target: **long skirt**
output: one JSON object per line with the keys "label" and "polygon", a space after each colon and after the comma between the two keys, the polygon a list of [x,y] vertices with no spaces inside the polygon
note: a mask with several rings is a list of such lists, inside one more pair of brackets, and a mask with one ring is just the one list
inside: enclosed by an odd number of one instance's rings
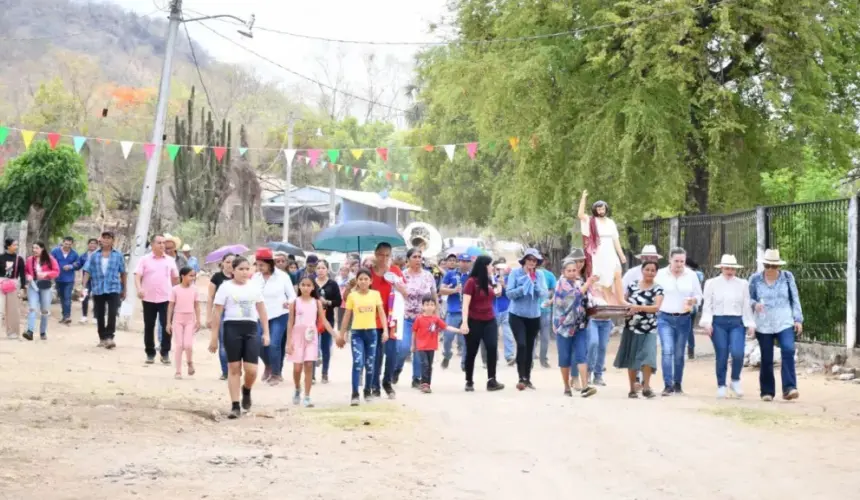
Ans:
{"label": "long skirt", "polygon": [[642,334],[637,334],[628,329],[624,329],[619,348],[614,363],[615,367],[621,369],[630,369],[639,371],[645,366],[650,366],[654,374],[657,370],[657,332]]}

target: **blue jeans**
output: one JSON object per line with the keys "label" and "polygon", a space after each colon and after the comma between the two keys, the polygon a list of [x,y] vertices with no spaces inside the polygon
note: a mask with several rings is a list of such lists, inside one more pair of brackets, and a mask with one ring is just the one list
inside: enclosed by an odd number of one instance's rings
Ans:
{"label": "blue jeans", "polygon": [[726,377],[729,354],[731,354],[732,361],[731,380],[739,382],[744,360],[745,330],[741,316],[714,316],[713,321],[713,331],[711,339],[715,350],[717,387],[726,387]]}
{"label": "blue jeans", "polygon": [[689,336],[690,326],[692,319],[690,314],[675,316],[671,314],[659,312],[657,316],[658,333],[661,344],[661,353],[663,376],[665,387],[671,388],[682,383],[685,360],[685,350]]}
{"label": "blue jeans", "polygon": [[593,373],[595,378],[601,378],[605,370],[605,361],[607,348],[609,340],[614,324],[611,320],[599,319],[601,320],[592,319],[588,321],[588,365],[589,373]]}
{"label": "blue jeans", "polygon": [[40,325],[39,332],[42,337],[46,337],[47,327],[47,321],[50,309],[52,296],[50,288],[46,289],[38,289],[34,280],[27,286],[27,292],[29,308],[27,330],[31,332],[35,332],[35,325],[37,314],[40,314]]}
{"label": "blue jeans", "polygon": [[[453,357],[452,346],[455,338],[460,351],[461,365],[461,369],[465,370],[465,355],[466,351],[465,340],[465,336],[451,332],[445,331],[443,334],[443,360],[449,360]],[[449,312],[447,316],[446,322],[448,326],[460,327],[462,322],[462,314],[459,312]]]}
{"label": "blue jeans", "polygon": [[[282,359],[280,355],[282,343],[285,341],[286,331],[288,323],[288,314],[284,314],[268,321],[269,326],[270,340],[269,346],[263,346],[261,341],[261,357],[265,365],[269,367],[272,375],[281,376],[283,367]],[[262,328],[259,326],[260,335],[262,335]]]}
{"label": "blue jeans", "polygon": [[[325,331],[319,335],[319,351],[322,369],[322,374],[325,378],[328,376],[331,356],[331,349],[333,338],[329,332]],[[316,364],[314,364],[314,375],[316,368]]]}
{"label": "blue jeans", "polygon": [[74,286],[74,282],[55,282],[56,290],[61,303],[62,315],[63,320],[71,318],[71,311],[72,291]]}
{"label": "blue jeans", "polygon": [[781,350],[781,378],[783,395],[797,388],[797,384],[795,368],[795,333],[792,326],[776,334],[769,334],[755,333],[759,343],[761,355],[760,386],[761,396],[775,396],[775,383],[773,371],[773,356],[774,342],[778,342]]}
{"label": "blue jeans", "polygon": [[[398,356],[395,367],[395,373],[400,373],[403,369],[406,360],[411,353],[414,319],[405,319],[403,329],[402,339],[397,339],[398,349]],[[421,380],[421,360],[419,356],[412,354],[412,380]]]}
{"label": "blue jeans", "polygon": [[497,320],[502,329],[502,334],[504,349],[504,357],[506,361],[511,361],[515,359],[516,355],[516,343],[509,322],[509,313],[506,311],[497,314]]}
{"label": "blue jeans", "polygon": [[376,351],[372,381],[372,390],[380,390],[381,386],[380,381],[380,377],[382,380],[382,384],[389,384],[392,377],[398,352],[398,346],[396,340],[390,340],[382,343],[382,329],[376,329],[377,336]]}
{"label": "blue jeans", "polygon": [[548,361],[548,352],[552,330],[552,314],[551,310],[547,311],[542,310],[540,318],[539,350],[539,360],[543,363]]}
{"label": "blue jeans", "polygon": [[691,319],[690,328],[689,332],[688,345],[691,350],[695,350],[695,339],[694,326],[696,322],[695,320],[698,312],[698,307],[694,307],[690,315]]}
{"label": "blue jeans", "polygon": [[224,327],[223,323],[224,319],[223,313],[220,320],[219,335],[219,359],[221,367],[222,376],[226,377],[228,374],[228,363],[226,350],[224,346],[223,335],[224,337]]}
{"label": "blue jeans", "polygon": [[352,394],[357,396],[361,375],[362,369],[364,369],[365,375],[365,383],[364,388],[369,391],[371,387],[375,369],[375,363],[377,347],[377,329],[351,330],[351,344],[353,361],[352,366]]}

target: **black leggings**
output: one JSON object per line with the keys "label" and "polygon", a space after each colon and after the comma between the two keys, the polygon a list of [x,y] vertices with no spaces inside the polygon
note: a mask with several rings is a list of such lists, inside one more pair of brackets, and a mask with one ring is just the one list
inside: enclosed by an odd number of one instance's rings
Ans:
{"label": "black leggings", "polygon": [[468,320],[469,334],[465,335],[466,345],[466,354],[465,365],[466,379],[467,383],[473,383],[473,377],[475,360],[480,348],[482,340],[487,350],[487,366],[488,380],[493,380],[496,376],[496,370],[498,347],[498,327],[495,318],[488,320],[478,320],[470,318]]}
{"label": "black leggings", "polygon": [[530,381],[533,359],[533,352],[536,339],[540,332],[540,318],[525,318],[509,313],[509,323],[517,345],[516,360],[518,373],[520,381]]}

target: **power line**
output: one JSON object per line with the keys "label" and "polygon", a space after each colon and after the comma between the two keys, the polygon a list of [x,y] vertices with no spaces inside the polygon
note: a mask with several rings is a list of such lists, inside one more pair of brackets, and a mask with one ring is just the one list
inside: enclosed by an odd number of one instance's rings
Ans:
{"label": "power line", "polygon": [[304,75],[284,66],[277,62],[233,40],[208,26],[201,21],[199,24],[217,36],[269,63],[293,75],[342,95],[348,97],[365,102],[403,114],[407,113],[407,111],[399,108],[387,105],[347,92]]}
{"label": "power line", "polygon": [[[257,25],[253,26],[255,30],[263,31],[301,39],[334,43],[360,45],[389,46],[440,46],[463,45],[479,45],[539,40],[579,35],[583,33],[634,24],[641,22],[671,17],[681,14],[727,3],[732,0],[718,0],[712,4],[689,7],[654,15],[617,22],[546,34],[541,34],[516,37],[479,40],[433,41],[428,42],[410,41],[381,41],[340,39],[295,33],[283,30]],[[215,19],[219,21],[239,25],[226,19]]]}
{"label": "power line", "polygon": [[204,80],[201,69],[198,62],[194,48],[194,45],[187,27],[187,23],[182,23],[189,45],[193,63],[195,67],[208,104],[211,111],[215,116],[217,121],[219,121],[217,112],[212,104],[209,93]]}

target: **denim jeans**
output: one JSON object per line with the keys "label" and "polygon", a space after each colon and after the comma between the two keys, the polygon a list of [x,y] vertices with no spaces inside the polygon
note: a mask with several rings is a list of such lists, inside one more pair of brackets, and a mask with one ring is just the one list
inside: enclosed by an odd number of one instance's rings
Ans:
{"label": "denim jeans", "polygon": [[516,343],[509,322],[509,315],[507,311],[498,313],[497,320],[502,330],[502,336],[504,348],[504,357],[506,361],[511,361],[515,359],[516,355]]}
{"label": "denim jeans", "polygon": [[716,371],[717,387],[726,387],[726,377],[729,354],[732,358],[731,381],[739,381],[744,362],[745,332],[742,316],[713,316],[713,331],[711,339],[714,346],[716,361]]}
{"label": "denim jeans", "polygon": [[600,319],[601,320],[592,319],[588,321],[588,367],[589,373],[593,373],[595,378],[601,378],[605,370],[605,361],[607,348],[609,340],[614,324],[612,320]]}
{"label": "denim jeans", "polygon": [[671,314],[659,312],[657,316],[658,333],[661,344],[661,353],[663,376],[665,387],[671,388],[676,384],[682,383],[685,360],[685,350],[689,336],[689,330],[692,319],[690,314],[675,316]]}
{"label": "denim jeans", "polygon": [[62,319],[71,319],[71,311],[72,291],[74,286],[74,282],[55,282],[58,297],[61,303]]}
{"label": "denim jeans", "polygon": [[695,338],[694,327],[696,323],[696,317],[698,313],[698,308],[694,307],[690,315],[691,319],[690,327],[689,331],[688,344],[689,348],[693,350],[695,349]]}
{"label": "denim jeans", "polygon": [[352,394],[357,395],[362,372],[363,368],[365,373],[365,381],[364,390],[370,391],[375,370],[375,364],[378,338],[376,329],[351,330],[352,366]]}
{"label": "denim jeans", "polygon": [[[331,348],[333,340],[332,335],[327,331],[319,334],[319,356],[322,369],[322,375],[326,377],[328,376],[331,357]],[[316,369],[316,364],[314,364],[314,376]]]}
{"label": "denim jeans", "polygon": [[27,292],[29,309],[27,326],[27,330],[31,332],[35,331],[36,316],[40,315],[40,325],[39,332],[42,337],[46,336],[47,328],[47,324],[52,298],[52,292],[50,288],[46,289],[39,289],[36,285],[35,281],[32,281],[27,288]]}
{"label": "denim jeans", "polygon": [[539,360],[542,362],[548,362],[548,352],[552,330],[552,311],[541,311],[540,319],[539,350]]}
{"label": "denim jeans", "polygon": [[[280,354],[281,348],[281,344],[285,341],[286,331],[288,323],[288,314],[284,314],[268,321],[270,337],[270,342],[269,346],[264,346],[261,341],[261,357],[266,365],[271,369],[272,375],[281,376],[283,367],[282,360]],[[262,335],[262,329],[260,325],[260,335]]]}
{"label": "denim jeans", "polygon": [[781,378],[783,395],[797,388],[797,383],[795,367],[795,333],[792,326],[776,334],[769,334],[755,333],[759,343],[761,355],[760,385],[761,391],[761,396],[775,396],[775,383],[773,371],[773,355],[774,343],[778,341],[781,351]]}
{"label": "denim jeans", "polygon": [[383,329],[376,329],[377,337],[372,384],[372,389],[377,390],[381,389],[380,378],[382,379],[382,384],[389,384],[391,380],[393,373],[398,351],[397,340],[391,340],[382,343]]}
{"label": "denim jeans", "polygon": [[411,352],[412,344],[413,329],[414,319],[405,319],[403,329],[402,338],[397,340],[398,348],[398,355],[395,367],[395,373],[400,373],[403,369],[406,360],[412,353],[412,380],[420,380],[421,376],[421,361],[420,357]]}
{"label": "denim jeans", "polygon": [[228,364],[227,355],[223,340],[224,336],[224,318],[223,313],[220,320],[219,335],[219,358],[221,369],[222,376],[226,377],[228,374]]}
{"label": "denim jeans", "polygon": [[[465,336],[455,333],[446,331],[443,334],[443,360],[449,360],[453,357],[452,346],[455,338],[460,352],[461,364],[461,369],[465,370],[465,355],[466,351],[465,344]],[[457,313],[449,312],[446,321],[447,325],[459,328],[462,322],[462,313]]]}

